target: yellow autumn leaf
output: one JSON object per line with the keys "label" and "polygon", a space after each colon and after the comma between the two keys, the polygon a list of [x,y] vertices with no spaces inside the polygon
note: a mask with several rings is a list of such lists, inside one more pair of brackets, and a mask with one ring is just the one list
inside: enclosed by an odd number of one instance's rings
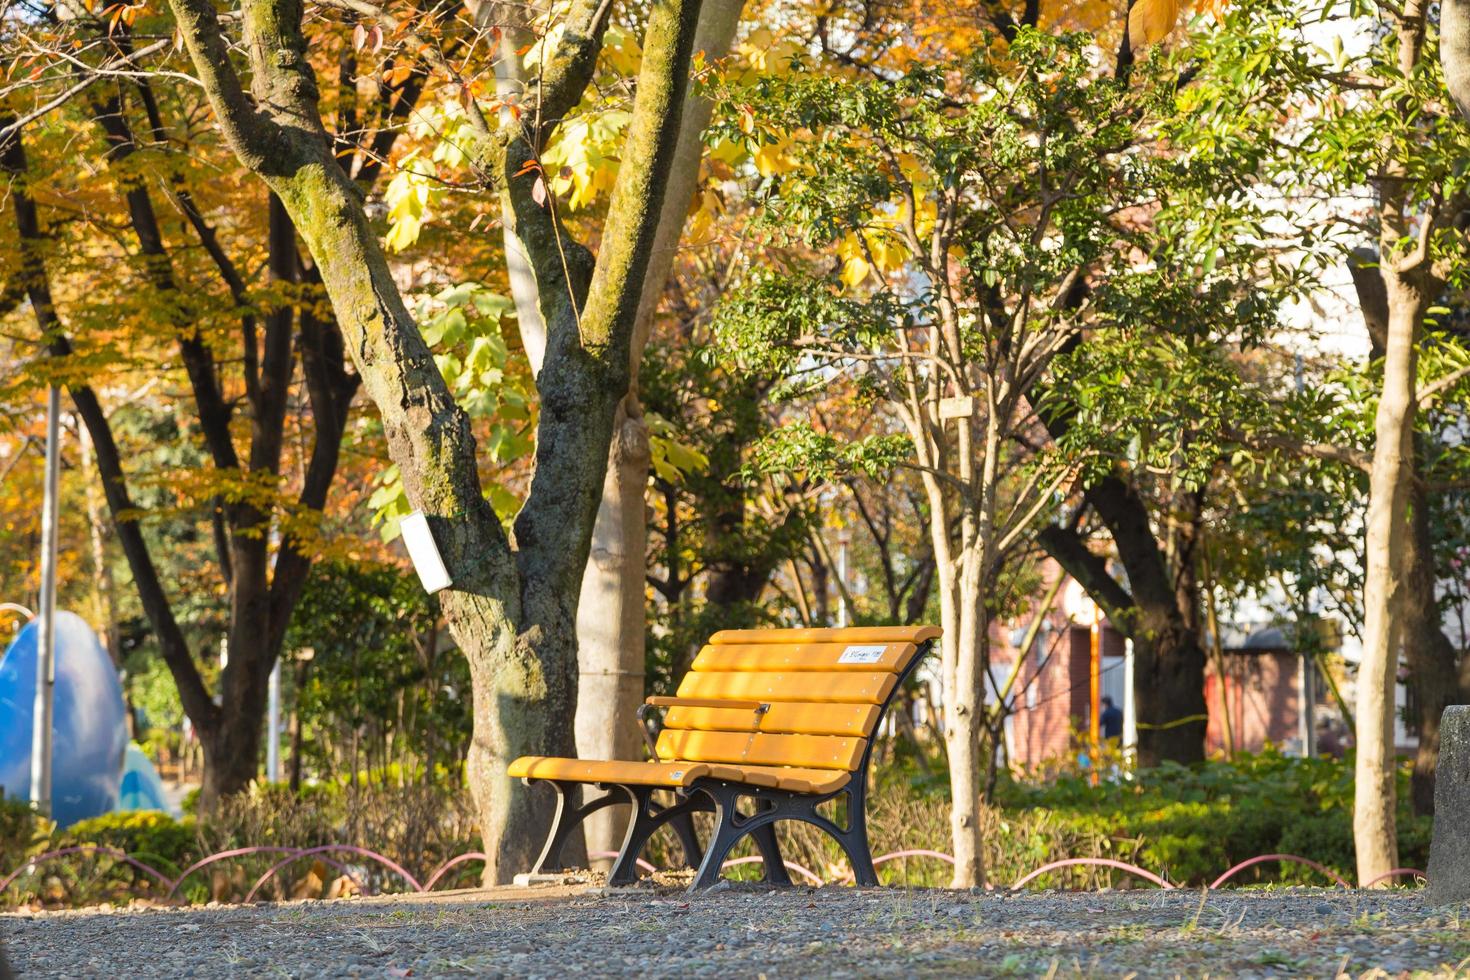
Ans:
{"label": "yellow autumn leaf", "polygon": [[865,234],[869,253],[880,271],[885,272],[893,272],[902,267],[909,257],[908,249],[896,233],[884,233],[880,234]]}
{"label": "yellow autumn leaf", "polygon": [[801,49],[790,40],[780,39],[768,28],[761,27],[751,33],[744,42],[737,45],[736,49],[750,67],[759,73],[780,75],[789,72],[792,61]]}
{"label": "yellow autumn leaf", "polygon": [[787,173],[797,168],[786,152],[792,141],[788,138],[783,138],[775,142],[762,144],[753,154],[753,162],[760,174],[765,177]]}
{"label": "yellow autumn leaf", "polygon": [[845,260],[840,273],[840,279],[847,288],[854,288],[866,279],[871,268],[863,257],[855,255]]}
{"label": "yellow autumn leaf", "polygon": [[687,219],[685,237],[690,243],[705,243],[713,238],[717,220],[725,214],[724,202],[712,187],[706,186],[701,192],[693,197]]}
{"label": "yellow autumn leaf", "polygon": [[1132,43],[1137,47],[1155,44],[1161,41],[1171,33],[1177,22],[1181,7],[1181,0],[1137,0],[1129,13],[1129,36]]}

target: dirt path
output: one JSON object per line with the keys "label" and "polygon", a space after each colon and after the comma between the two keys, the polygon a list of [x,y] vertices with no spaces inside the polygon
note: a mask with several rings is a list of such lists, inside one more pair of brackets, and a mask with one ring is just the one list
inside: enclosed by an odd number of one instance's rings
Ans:
{"label": "dirt path", "polygon": [[1365,893],[1314,889],[1238,892],[1031,893],[1013,897],[924,890],[826,888],[769,892],[757,886],[738,886],[692,899],[677,892],[600,893],[585,889],[530,889],[453,893],[428,899],[408,897],[173,910],[63,912],[0,916],[0,935],[18,977],[377,977],[487,975],[554,977],[593,975],[676,977],[1009,976],[1339,976],[1460,975],[1470,966],[1470,914],[1426,907],[1416,892]]}

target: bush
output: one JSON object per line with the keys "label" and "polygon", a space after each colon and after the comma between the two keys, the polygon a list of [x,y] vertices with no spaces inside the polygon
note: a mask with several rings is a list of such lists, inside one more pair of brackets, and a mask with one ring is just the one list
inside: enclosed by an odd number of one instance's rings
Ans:
{"label": "bush", "polygon": [[[294,794],[282,785],[258,785],[221,805],[212,818],[176,820],[161,812],[112,813],[77,823],[63,831],[31,813],[25,803],[0,804],[0,876],[22,864],[28,857],[68,847],[87,845],[120,850],[173,879],[204,856],[238,847],[303,848],[342,843],[372,850],[403,866],[421,882],[449,858],[480,848],[473,807],[458,775],[440,782],[405,781],[412,773],[367,774],[357,785],[329,783],[308,786]],[[72,906],[160,898],[163,890],[149,874],[106,854],[78,854],[55,860],[19,877],[0,898],[0,905],[37,902],[49,906]],[[396,874],[368,858],[336,853],[317,863],[307,858],[282,868],[260,894],[272,898],[318,894],[307,879],[314,870],[324,885],[341,875],[331,862],[350,867],[353,879],[379,890],[400,890],[405,886]],[[180,889],[180,897],[190,901],[242,901],[258,879],[284,856],[278,851],[230,858],[191,874]],[[479,872],[479,862],[466,862],[436,888],[473,884]]]}
{"label": "bush", "polygon": [[[999,793],[1004,810],[1043,808],[1068,825],[1115,839],[1141,839],[1140,863],[1179,884],[1205,885],[1238,862],[1266,853],[1296,854],[1320,862],[1350,881],[1355,873],[1351,819],[1353,788],[1352,760],[1290,758],[1272,749],[1257,755],[1241,755],[1232,761],[1214,760],[1190,768],[1171,764],[1137,774],[1136,779],[1092,786],[1081,776],[1065,775],[1044,786],[1005,781]],[[1400,772],[1398,827],[1401,864],[1425,868],[1431,821],[1410,812],[1407,767]],[[1321,874],[1298,864],[1262,864],[1241,873],[1233,882],[1323,883]]]}
{"label": "bush", "polygon": [[200,849],[192,817],[177,821],[166,813],[155,811],[110,813],[78,822],[61,833],[54,842],[56,848],[87,844],[117,849],[171,877],[176,876],[200,856]]}

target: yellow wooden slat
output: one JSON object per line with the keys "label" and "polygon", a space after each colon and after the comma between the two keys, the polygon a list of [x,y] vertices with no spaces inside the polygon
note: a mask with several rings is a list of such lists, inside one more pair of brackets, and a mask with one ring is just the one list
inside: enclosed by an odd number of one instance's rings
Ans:
{"label": "yellow wooden slat", "polygon": [[810,768],[852,770],[859,764],[866,740],[851,737],[727,732],[677,731],[665,729],[660,735],[656,747],[659,760],[690,760],[696,762],[742,764],[761,766],[792,766]]}
{"label": "yellow wooden slat", "polygon": [[701,671],[831,671],[846,672],[881,671],[898,672],[907,665],[917,650],[916,645],[906,642],[883,644],[876,643],[713,644],[704,647],[693,662],[693,669]]}
{"label": "yellow wooden slat", "polygon": [[710,640],[710,644],[823,643],[893,643],[902,642],[917,643],[936,638],[942,634],[942,629],[934,626],[907,626],[903,627],[860,627],[838,628],[733,630],[718,631]]}
{"label": "yellow wooden slat", "polygon": [[742,708],[676,707],[670,709],[665,717],[665,727],[672,730],[739,731],[868,737],[877,719],[880,708],[871,704],[824,704],[771,701],[769,710],[762,714]]}
{"label": "yellow wooden slat", "polygon": [[701,763],[604,761],[549,757],[521,757],[512,762],[506,770],[511,777],[569,781],[587,783],[606,783],[663,786],[689,786],[696,779],[710,774],[710,767]]}
{"label": "yellow wooden slat", "polygon": [[[777,788],[794,792],[823,794],[837,791],[853,778],[847,770],[833,770],[787,767],[740,766],[738,781],[762,785],[758,780],[772,780]],[[711,765],[711,778],[729,778],[720,775],[719,771],[728,767]]]}
{"label": "yellow wooden slat", "polygon": [[[778,774],[786,767],[749,767],[723,764],[689,763],[706,767],[709,771],[708,778],[724,780],[769,788],[780,788],[781,778]],[[798,770],[802,772],[829,772],[825,770]]]}
{"label": "yellow wooden slat", "polygon": [[881,704],[897,682],[896,674],[886,672],[736,672],[690,671],[681,683],[677,693],[684,698],[732,698],[768,701],[800,701],[820,703],[858,703]]}

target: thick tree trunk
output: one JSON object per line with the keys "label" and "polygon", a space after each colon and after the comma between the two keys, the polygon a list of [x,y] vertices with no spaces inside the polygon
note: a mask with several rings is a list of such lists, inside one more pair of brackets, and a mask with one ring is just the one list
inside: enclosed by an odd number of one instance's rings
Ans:
{"label": "thick tree trunk", "polygon": [[1134,694],[1138,731],[1138,764],[1143,767],[1154,767],[1165,761],[1188,764],[1203,760],[1207,709],[1203,692],[1205,659],[1197,633],[1179,627],[1177,607],[1152,605],[1140,608],[1134,638],[1135,678]]}
{"label": "thick tree trunk", "polygon": [[[171,0],[181,35],[231,148],[279,196],[314,258],[365,387],[379,409],[390,453],[400,469],[408,499],[426,518],[454,584],[440,597],[445,618],[471,669],[475,722],[468,769],[486,843],[486,881],[501,882],[530,866],[550,818],[550,794],[529,791],[505,776],[506,763],[522,754],[571,755],[577,695],[576,606],[608,456],[615,407],[627,389],[629,340],[677,133],[699,8],[699,0],[664,0],[650,9],[642,68],[623,156],[625,166],[613,191],[598,260],[567,238],[552,212],[534,199],[538,177],[524,166],[546,135],[514,126],[490,132],[482,117],[475,159],[498,182],[510,205],[508,218],[537,275],[547,348],[537,379],[541,402],[532,486],[515,524],[514,550],[481,492],[475,442],[467,415],[457,406],[396,286],[358,193],[336,162],[324,129],[296,0],[246,0],[243,9],[253,100],[235,75],[214,7],[203,0]],[[607,4],[576,1],[567,13],[562,36],[541,77],[535,119],[558,120],[577,103],[590,78],[606,24]]]}
{"label": "thick tree trunk", "polygon": [[1394,729],[1396,681],[1403,630],[1406,552],[1410,535],[1410,484],[1414,460],[1415,384],[1418,333],[1428,299],[1420,289],[1386,265],[1383,272],[1389,300],[1388,330],[1385,344],[1382,388],[1375,418],[1375,435],[1367,524],[1363,651],[1357,682],[1357,739],[1354,828],[1359,883],[1370,881],[1397,866]]}
{"label": "thick tree trunk", "polygon": [[246,789],[255,779],[259,771],[263,731],[258,720],[264,716],[264,701],[259,706],[241,705],[240,710],[221,715],[219,727],[206,732],[198,730],[204,757],[204,769],[197,811],[203,816],[215,813],[221,801]]}
{"label": "thick tree trunk", "polygon": [[1040,543],[1104,610],[1111,624],[1134,642],[1135,668],[1134,696],[1139,727],[1138,762],[1146,768],[1167,761],[1189,764],[1203,759],[1207,709],[1203,695],[1206,657],[1196,625],[1197,616],[1191,606],[1193,590],[1176,589],[1143,500],[1134,487],[1117,477],[1108,475],[1087,489],[1086,499],[1108,529],[1132,591],[1125,590],[1110,574],[1104,561],[1089,551],[1076,533],[1061,527],[1045,528],[1039,536]]}

